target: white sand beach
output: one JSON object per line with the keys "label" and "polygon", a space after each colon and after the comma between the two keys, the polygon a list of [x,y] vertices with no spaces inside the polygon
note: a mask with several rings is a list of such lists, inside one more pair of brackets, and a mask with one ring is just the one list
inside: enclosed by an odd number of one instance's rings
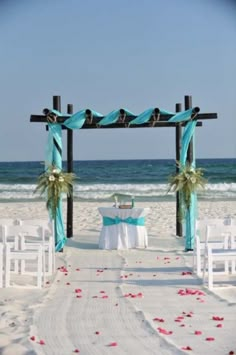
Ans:
{"label": "white sand beach", "polygon": [[[141,207],[151,207],[146,222],[149,246],[145,249],[119,250],[98,250],[98,241],[102,221],[97,208],[108,204],[82,203],[75,202],[74,207],[74,237],[69,239],[62,253],[56,253],[57,271],[43,289],[4,288],[0,290],[0,355],[7,355],[69,355],[76,353],[83,355],[129,354],[152,355],[185,354],[189,353],[198,355],[209,354],[219,355],[236,354],[235,328],[236,324],[236,276],[230,276],[225,285],[209,291],[195,275],[191,273],[192,252],[184,252],[184,239],[175,237],[175,202],[141,203]],[[47,218],[48,214],[44,202],[32,203],[0,203],[0,214],[2,218],[7,217],[26,219],[31,217],[38,218]],[[224,202],[209,202],[199,202],[199,218],[206,216],[213,218],[222,218],[229,215],[236,217],[236,201]]]}

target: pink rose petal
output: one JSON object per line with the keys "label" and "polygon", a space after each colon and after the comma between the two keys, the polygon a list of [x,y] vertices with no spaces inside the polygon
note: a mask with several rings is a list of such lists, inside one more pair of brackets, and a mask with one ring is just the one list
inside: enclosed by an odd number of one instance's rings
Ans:
{"label": "pink rose petal", "polygon": [[213,337],[208,337],[204,340],[209,341],[214,341],[216,339]]}
{"label": "pink rose petal", "polygon": [[114,347],[118,345],[117,342],[112,342],[108,345],[111,347]]}
{"label": "pink rose petal", "polygon": [[224,326],[221,324],[217,324],[216,327],[218,328],[222,328]]}
{"label": "pink rose petal", "polygon": [[35,341],[36,337],[35,336],[31,336],[30,339],[30,340]]}
{"label": "pink rose petal", "polygon": [[165,329],[159,327],[159,328],[156,329],[162,334],[169,335],[170,335],[174,332],[170,331],[168,331]]}
{"label": "pink rose petal", "polygon": [[41,345],[45,345],[45,341],[44,340],[40,340],[39,343]]}
{"label": "pink rose petal", "polygon": [[160,318],[157,318],[157,317],[153,319],[153,321],[164,322],[164,319]]}
{"label": "pink rose petal", "polygon": [[189,346],[185,346],[187,347],[182,347],[182,350],[190,350],[191,352],[192,348]]}
{"label": "pink rose petal", "polygon": [[214,317],[213,315],[212,320],[218,321],[222,321],[225,319],[223,317],[215,316]]}
{"label": "pink rose petal", "polygon": [[195,333],[193,334],[197,335],[201,335],[203,333],[200,331],[195,331]]}

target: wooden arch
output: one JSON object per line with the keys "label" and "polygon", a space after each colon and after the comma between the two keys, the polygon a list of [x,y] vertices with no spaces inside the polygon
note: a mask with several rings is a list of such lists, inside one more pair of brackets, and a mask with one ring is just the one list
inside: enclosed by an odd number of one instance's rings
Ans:
{"label": "wooden arch", "polygon": [[[142,128],[146,127],[150,128],[173,127],[175,128],[176,161],[180,160],[181,139],[182,135],[182,128],[185,124],[183,123],[167,122],[173,115],[161,115],[158,107],[153,110],[153,115],[149,121],[145,123],[137,125],[130,125],[130,121],[136,117],[126,115],[124,109],[120,108],[120,113],[119,120],[115,123],[104,126],[99,126],[99,121],[104,117],[93,117],[90,109],[86,109],[86,119],[81,129],[95,129],[124,128],[128,129],[133,128]],[[67,130],[67,172],[73,172],[73,130],[62,125],[62,128]],[[73,236],[73,195],[67,198],[67,237],[69,238]],[[197,127],[202,127],[202,120],[217,119],[217,113],[200,113],[200,107],[194,107],[195,115],[194,119],[198,120]],[[176,236],[183,236],[183,231],[182,224],[178,218],[180,206],[180,201],[179,194],[177,191],[176,196]],[[44,108],[43,115],[36,115],[32,114],[30,117],[30,122],[48,123],[48,119],[47,115],[51,111]],[[67,104],[67,115],[57,117],[57,122],[61,124],[73,114],[73,104]],[[53,109],[61,112],[61,96],[53,96]],[[192,96],[186,95],[184,98],[184,110],[192,108]],[[193,143],[191,139],[188,150],[187,160],[191,164],[193,160]],[[176,103],[175,108],[175,112],[182,112],[182,103]],[[176,166],[176,172],[179,173],[179,168]]]}

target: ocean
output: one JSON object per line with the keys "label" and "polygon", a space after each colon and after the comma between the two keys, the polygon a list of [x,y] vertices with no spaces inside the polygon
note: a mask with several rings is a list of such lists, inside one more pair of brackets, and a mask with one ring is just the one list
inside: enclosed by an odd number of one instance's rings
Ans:
{"label": "ocean", "polygon": [[[168,180],[170,176],[175,173],[176,166],[174,160],[136,160],[74,161],[74,171],[76,175],[76,179],[74,187],[74,201],[111,201],[112,194],[117,193],[127,194],[135,196],[135,201],[171,201],[175,199],[175,193],[167,193],[168,189]],[[38,201],[44,198],[34,193],[37,183],[37,177],[44,171],[44,166],[42,162],[0,162],[0,202],[13,202]],[[196,161],[196,167],[204,169],[204,176],[208,181],[205,189],[198,192],[198,200],[236,200],[236,159],[200,159]],[[65,162],[62,169],[66,169]]]}

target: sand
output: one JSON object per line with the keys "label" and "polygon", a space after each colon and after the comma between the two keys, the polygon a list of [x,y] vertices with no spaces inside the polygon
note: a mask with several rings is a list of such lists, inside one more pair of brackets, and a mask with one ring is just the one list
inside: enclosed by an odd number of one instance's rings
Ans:
{"label": "sand", "polygon": [[[109,204],[83,203],[74,204],[74,237],[69,239],[62,253],[57,253],[57,271],[42,290],[33,289],[11,288],[0,290],[0,355],[30,355],[34,354],[67,355],[78,353],[87,355],[124,354],[156,355],[175,354],[229,354],[232,350],[236,355],[236,342],[234,332],[236,324],[236,276],[224,277],[225,283],[211,291],[192,272],[192,252],[184,253],[184,240],[175,236],[175,202],[139,203],[140,207],[151,207],[146,223],[149,240],[148,249],[116,250],[98,250],[98,241],[101,225],[101,217],[96,209]],[[5,203],[0,205],[0,218],[48,218],[44,202],[38,203]],[[199,202],[199,219],[206,215],[212,218],[235,217],[236,202]]]}

